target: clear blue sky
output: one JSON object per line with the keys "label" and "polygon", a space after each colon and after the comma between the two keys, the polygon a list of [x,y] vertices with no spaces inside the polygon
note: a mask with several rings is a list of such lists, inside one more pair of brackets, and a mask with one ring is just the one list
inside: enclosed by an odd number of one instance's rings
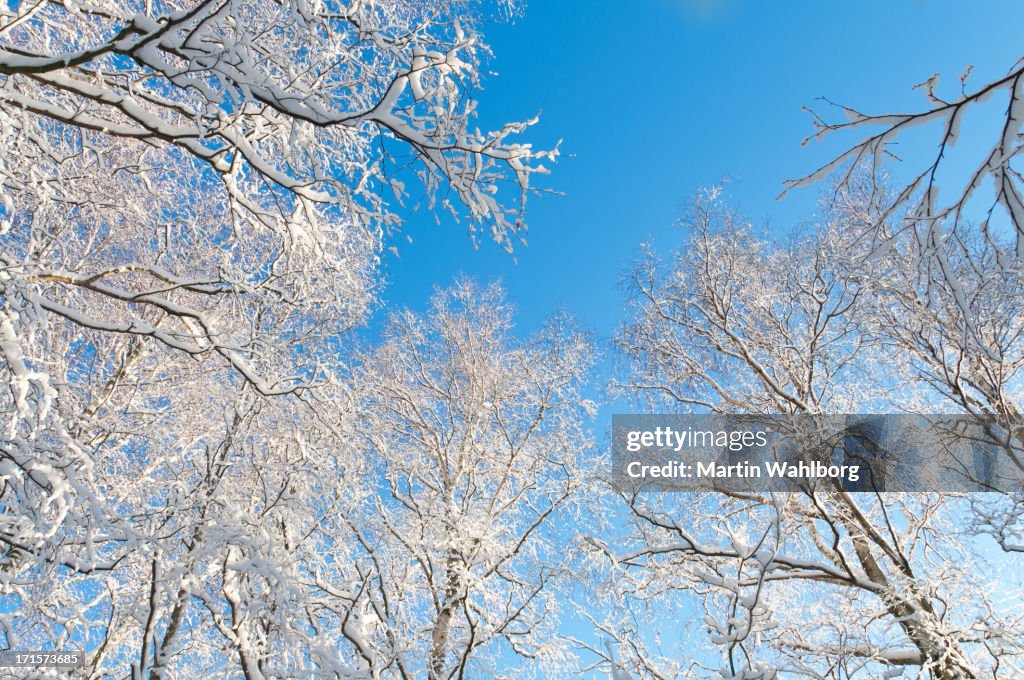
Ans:
{"label": "clear blue sky", "polygon": [[925,99],[910,87],[938,71],[953,86],[966,65],[972,64],[977,85],[1006,71],[1024,52],[1024,2],[900,0],[858,2],[666,0],[616,1],[534,0],[514,22],[486,25],[486,37],[494,52],[480,105],[483,125],[525,119],[542,110],[541,122],[527,134],[540,147],[562,138],[563,157],[543,182],[565,196],[532,196],[529,208],[529,247],[517,250],[518,264],[495,244],[486,241],[474,252],[463,225],[414,215],[404,230],[414,243],[398,242],[400,258],[388,257],[386,303],[422,309],[431,288],[462,272],[486,280],[501,277],[520,313],[520,327],[529,330],[556,309],[566,308],[601,338],[609,337],[622,317],[622,296],[615,285],[645,239],[670,250],[682,235],[672,227],[683,201],[697,187],[732,177],[730,192],[748,217],[785,227],[813,218],[818,189],[802,190],[781,201],[775,201],[785,179],[802,176],[841,149],[839,140],[800,147],[801,140],[811,132],[811,117],[800,109],[822,95],[871,113],[924,108]]}

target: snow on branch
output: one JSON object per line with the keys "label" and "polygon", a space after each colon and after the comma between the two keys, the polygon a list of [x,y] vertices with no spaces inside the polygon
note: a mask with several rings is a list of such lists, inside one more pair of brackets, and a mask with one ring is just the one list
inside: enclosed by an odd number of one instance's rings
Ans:
{"label": "snow on branch", "polygon": [[[936,91],[939,79],[937,73],[915,88],[924,92],[930,107],[923,111],[893,114],[868,114],[823,98],[826,103],[843,114],[846,120],[832,123],[813,110],[815,132],[804,143],[820,140],[835,133],[851,132],[863,135],[862,139],[808,175],[785,182],[785,191],[815,183],[845,167],[837,181],[841,188],[849,185],[856,170],[865,165],[871,169],[876,190],[874,198],[881,199],[886,193],[880,185],[882,168],[887,159],[895,157],[889,149],[906,133],[915,128],[936,124],[941,130],[932,159],[924,167],[912,170],[909,179],[901,182],[894,198],[881,207],[876,221],[880,224],[906,210],[910,219],[921,221],[930,226],[947,223],[955,227],[963,221],[975,219],[984,233],[998,240],[996,225],[992,222],[996,208],[1001,208],[1011,227],[1011,246],[1008,252],[1015,258],[1024,257],[1024,180],[1015,164],[1022,150],[1021,131],[1024,120],[1024,62],[1018,62],[1007,74],[968,92],[966,87],[971,68],[960,78],[960,94],[949,100],[941,98]],[[997,95],[1005,96],[1007,102],[999,126],[991,129],[991,142],[963,185],[946,195],[953,197],[939,202],[940,171],[943,162],[960,137],[962,124],[970,109],[979,107]],[[976,216],[967,213],[968,204],[986,181],[991,182],[995,194],[987,209]]]}

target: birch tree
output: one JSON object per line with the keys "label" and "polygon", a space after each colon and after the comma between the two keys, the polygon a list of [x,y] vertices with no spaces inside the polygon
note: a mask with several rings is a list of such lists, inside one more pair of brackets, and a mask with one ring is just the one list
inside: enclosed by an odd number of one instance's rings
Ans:
{"label": "birch tree", "polygon": [[583,426],[593,408],[580,394],[593,355],[589,342],[567,319],[557,316],[536,334],[520,340],[512,333],[512,311],[499,288],[462,282],[435,295],[427,314],[399,313],[392,318],[383,345],[365,360],[357,378],[365,398],[361,427],[368,449],[367,484],[380,490],[349,519],[352,537],[361,554],[351,566],[351,626],[345,634],[372,670],[387,676],[442,678],[525,675],[550,678],[574,667],[555,634],[560,616],[566,549],[583,500],[582,488],[589,483],[587,457],[590,436]]}
{"label": "birch tree", "polygon": [[[878,286],[889,294],[879,296],[883,334],[903,347],[917,374],[968,413],[982,412],[999,418],[1013,441],[1023,442],[1020,375],[1021,283],[1024,270],[1024,199],[1020,161],[1024,104],[1024,60],[1018,60],[1007,72],[979,85],[971,79],[973,68],[967,65],[954,87],[941,87],[938,72],[913,88],[922,92],[927,104],[917,111],[875,114],[824,99],[828,111],[813,111],[815,132],[804,143],[832,137],[834,133],[852,132],[858,140],[809,175],[786,183],[786,190],[819,182],[827,176],[836,176],[838,204],[849,206],[848,196],[854,195],[861,219],[852,222],[856,230],[871,246],[872,259],[881,256],[898,265],[866,268],[882,275]],[[1024,530],[1024,491],[976,503],[978,532],[993,536],[1004,549],[1017,553]],[[921,131],[933,141],[934,152],[898,166],[891,145]],[[982,133],[987,143],[956,147],[965,129]],[[966,179],[957,179],[956,162],[967,165]],[[1016,466],[1021,462],[1007,445]]]}
{"label": "birch tree", "polygon": [[[609,596],[628,605],[625,612],[597,623],[613,643],[601,662],[648,678],[717,673],[729,678],[914,676],[940,678],[1013,677],[1021,672],[1021,611],[985,579],[991,570],[958,529],[965,503],[951,494],[852,494],[838,489],[788,494],[637,494],[624,497],[634,520],[631,536],[619,544],[595,541],[598,554],[607,556],[616,586]],[[886,367],[894,360],[864,329],[866,284],[844,272],[844,262],[866,246],[842,224],[831,224],[779,247],[757,239],[750,227],[723,208],[715,191],[697,197],[688,221],[686,245],[666,268],[650,257],[637,266],[627,284],[635,300],[630,320],[616,338],[632,366],[621,387],[652,398],[652,403],[686,410],[696,408],[714,413],[795,414],[841,413],[909,406],[910,396]],[[663,626],[651,631],[644,623],[685,592],[695,596],[705,639],[720,651],[717,662],[698,649],[658,651],[672,631]]]}

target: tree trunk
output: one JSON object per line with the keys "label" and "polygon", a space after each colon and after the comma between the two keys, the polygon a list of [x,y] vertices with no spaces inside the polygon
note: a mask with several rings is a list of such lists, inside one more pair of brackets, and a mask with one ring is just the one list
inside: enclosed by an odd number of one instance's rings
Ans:
{"label": "tree trunk", "polygon": [[446,561],[446,584],[444,597],[431,636],[431,650],[428,669],[428,680],[440,680],[443,676],[448,650],[452,616],[458,604],[459,577],[456,569],[458,562],[458,555],[451,549]]}

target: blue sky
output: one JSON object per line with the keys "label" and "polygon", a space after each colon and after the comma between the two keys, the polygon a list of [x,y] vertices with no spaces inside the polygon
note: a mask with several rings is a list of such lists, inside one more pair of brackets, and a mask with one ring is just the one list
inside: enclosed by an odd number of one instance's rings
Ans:
{"label": "blue sky", "polygon": [[644,0],[632,1],[534,0],[514,22],[487,24],[484,33],[495,54],[479,100],[482,126],[525,119],[541,111],[541,122],[527,134],[540,147],[561,139],[563,156],[543,183],[565,196],[533,196],[529,206],[529,247],[517,249],[515,260],[489,241],[474,250],[463,226],[443,217],[439,226],[427,214],[412,215],[403,230],[414,242],[395,239],[401,256],[387,258],[386,305],[423,309],[431,288],[465,272],[484,281],[500,277],[520,311],[519,324],[528,331],[556,309],[566,308],[601,339],[608,338],[622,318],[623,297],[615,285],[645,239],[669,251],[682,237],[672,225],[692,190],[731,177],[730,193],[747,217],[783,229],[813,218],[818,189],[804,189],[776,202],[784,180],[806,174],[843,148],[840,139],[800,147],[800,141],[812,131],[810,116],[800,109],[822,95],[871,113],[924,108],[925,98],[910,88],[938,71],[951,88],[967,64],[974,64],[973,82],[980,84],[1008,70],[1021,55],[1020,29],[1024,24],[1024,2],[906,0],[845,2],[709,0]]}

